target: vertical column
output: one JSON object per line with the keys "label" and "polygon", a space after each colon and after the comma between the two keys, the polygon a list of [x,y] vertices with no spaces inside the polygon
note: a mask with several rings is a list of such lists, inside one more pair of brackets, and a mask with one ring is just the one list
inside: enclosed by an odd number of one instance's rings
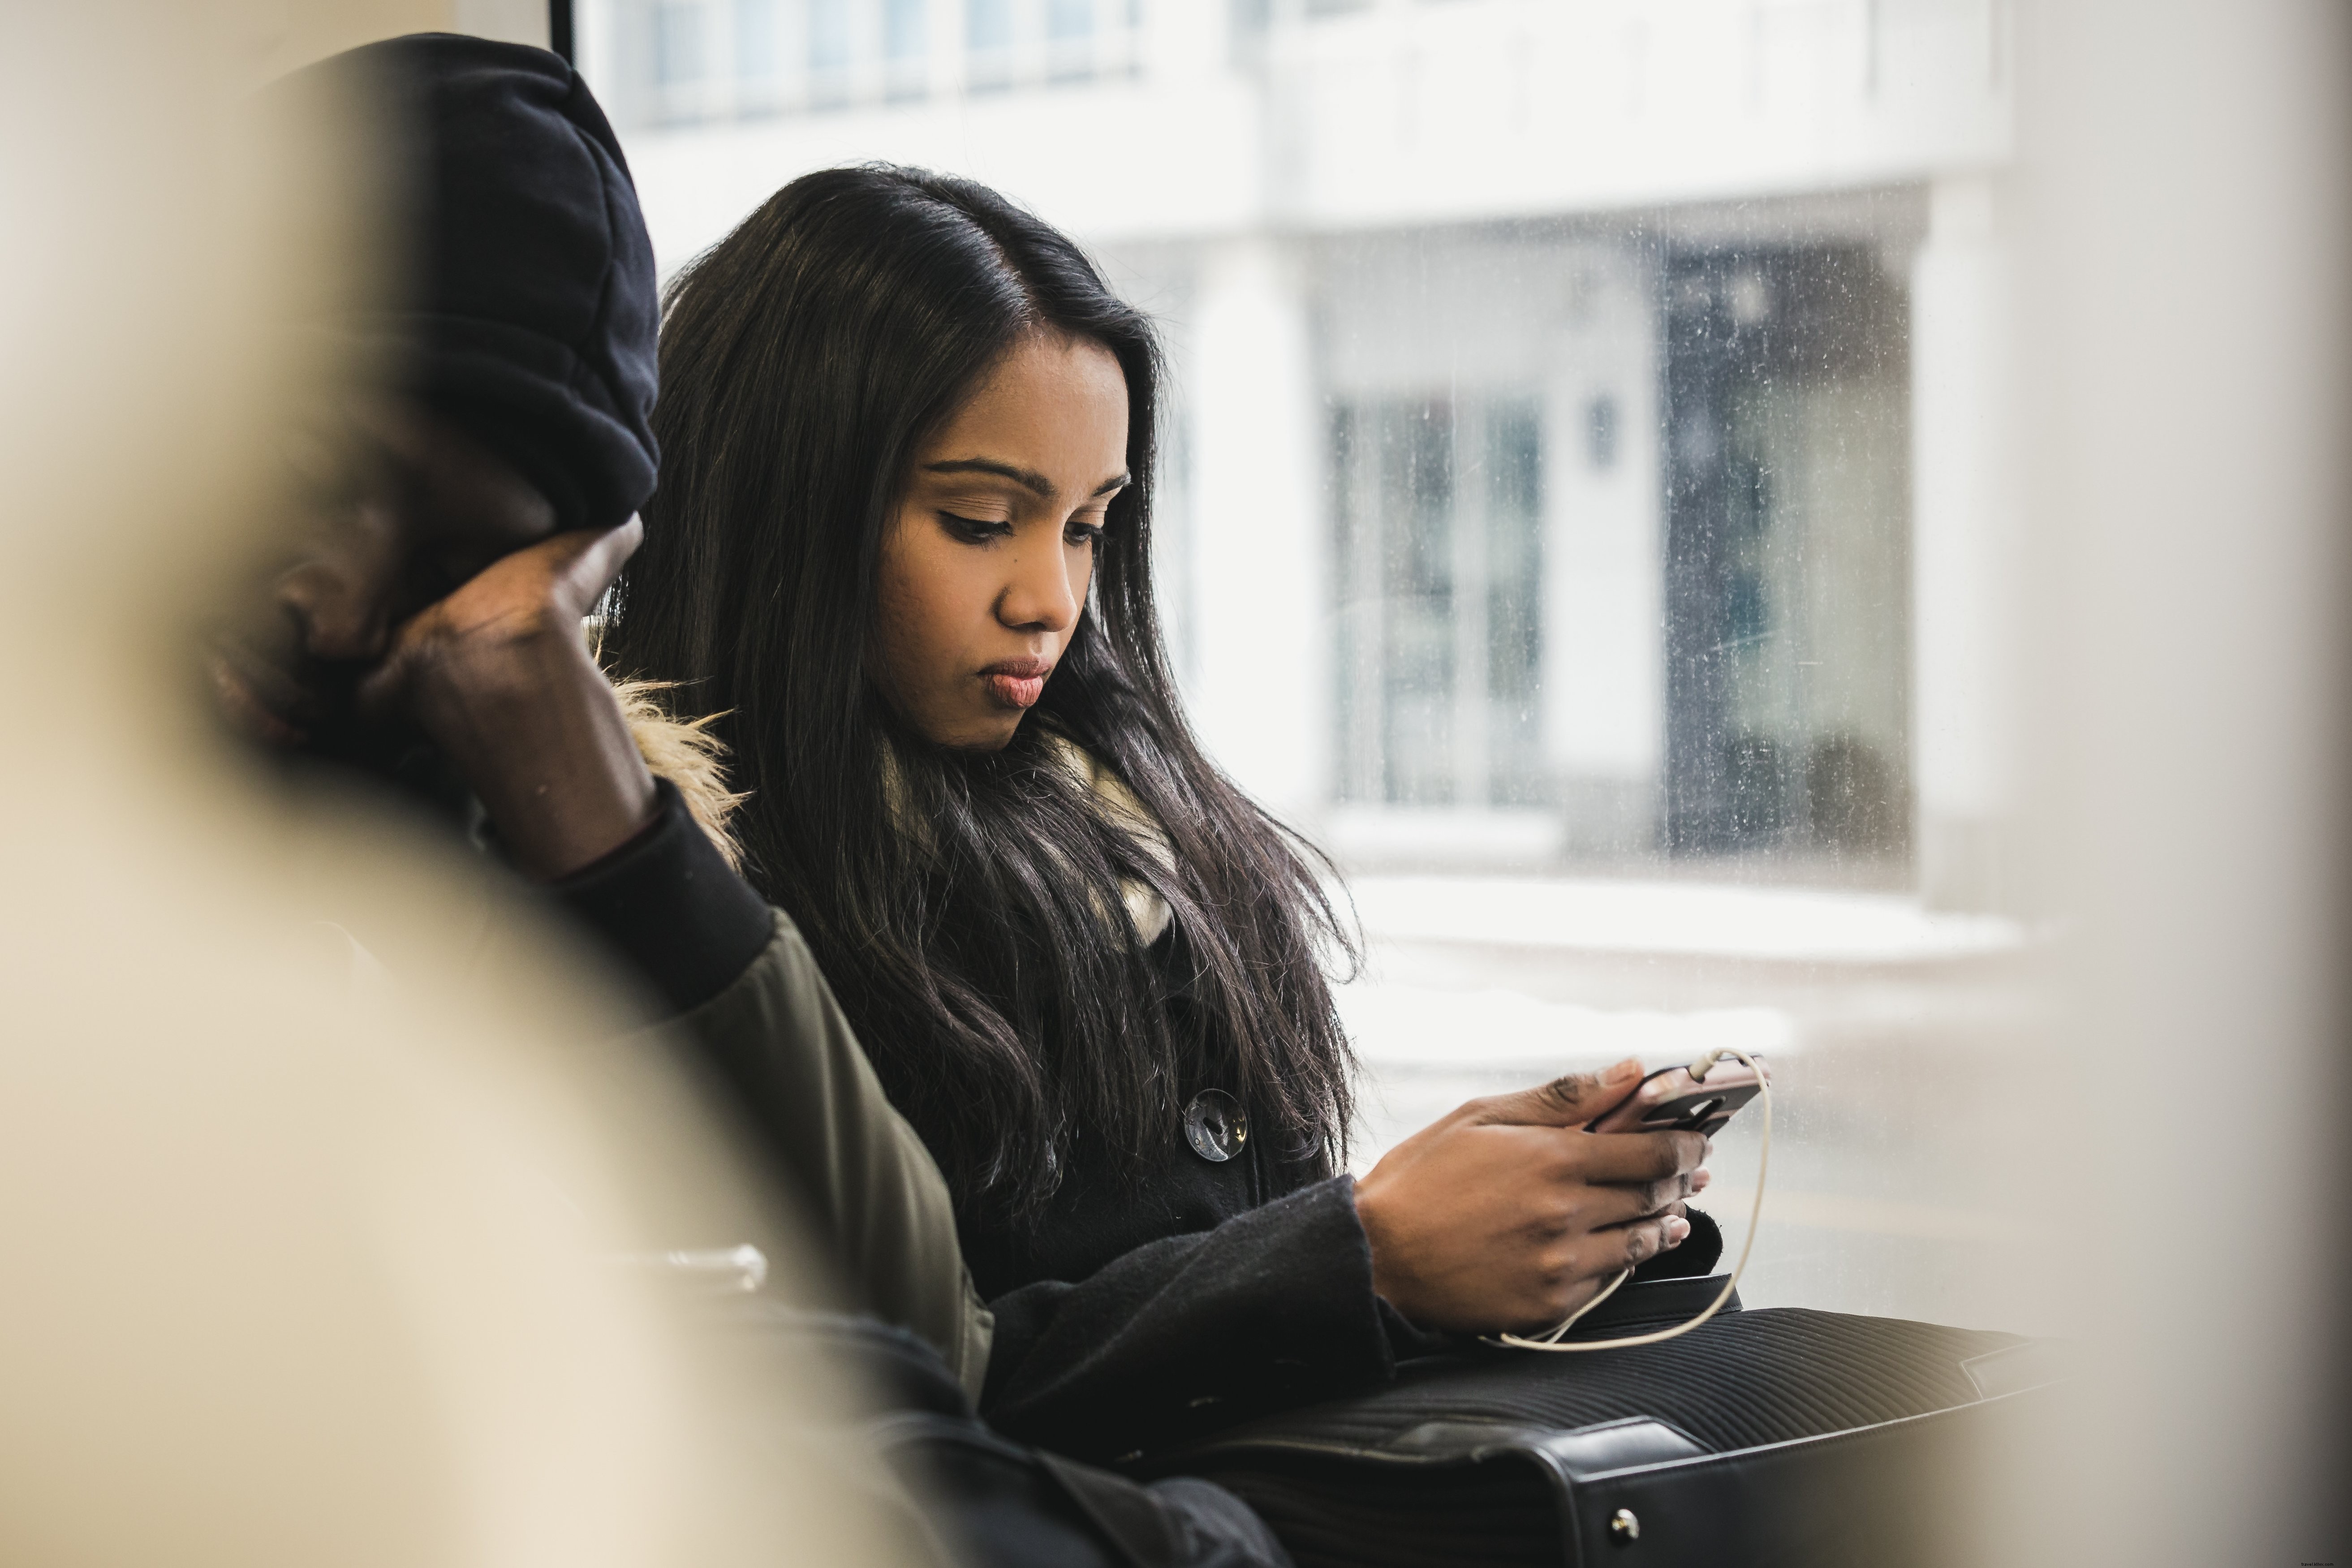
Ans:
{"label": "vertical column", "polygon": [[[2352,1252],[2343,1195],[2352,1173],[2352,11],[2306,0],[2077,1],[2035,7],[2022,111],[2032,218],[2026,302],[2032,427],[2029,492],[2035,824],[2070,931],[2062,949],[2070,982],[2046,1079],[2086,1090],[2050,1096],[2046,1142],[2001,1151],[2002,1163],[2085,1216],[2052,1280],[2107,1367],[2094,1422],[2058,1418],[2020,1458],[2035,1488],[2027,1497],[1970,1499],[1971,1516],[2002,1522],[1975,1560],[2067,1566],[2091,1558],[2155,1568],[2346,1560],[2352,1535],[2345,1294]],[[2192,1237],[2227,1236],[2231,1263],[2208,1268],[2183,1260]],[[2252,1172],[2288,1201],[2245,1203],[2218,1172]]]}
{"label": "vertical column", "polygon": [[1664,647],[1656,312],[1650,273],[1629,252],[1596,247],[1571,261],[1567,305],[1548,386],[1542,478],[1545,531],[1542,657],[1545,742],[1548,760],[1560,785],[1570,847],[1589,851],[1647,849],[1655,842],[1664,728]]}
{"label": "vertical column", "polygon": [[1294,820],[1318,813],[1330,797],[1332,635],[1323,469],[1328,441],[1314,387],[1306,304],[1297,259],[1275,238],[1254,237],[1213,244],[1203,254],[1192,337],[1194,364],[1190,389],[1195,464],[1192,518],[1195,651],[1192,714],[1213,755],[1263,805]]}
{"label": "vertical column", "polygon": [[2010,907],[2017,898],[2017,730],[2021,698],[2014,664],[2021,602],[2019,513],[2011,433],[2010,283],[1992,176],[1971,174],[1939,179],[1932,190],[1929,232],[1912,270],[1913,576],[1915,658],[1912,723],[1919,880],[1923,895],[1937,907],[1990,910]]}
{"label": "vertical column", "polygon": [[574,67],[586,78],[615,127],[625,131],[634,122],[635,98],[620,68],[623,49],[623,34],[620,0],[573,0]]}

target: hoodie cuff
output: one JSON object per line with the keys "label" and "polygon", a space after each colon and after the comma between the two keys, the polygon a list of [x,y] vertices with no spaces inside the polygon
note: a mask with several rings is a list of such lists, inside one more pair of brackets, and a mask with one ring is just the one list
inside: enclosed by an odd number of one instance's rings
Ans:
{"label": "hoodie cuff", "polygon": [[734,871],[689,813],[673,783],[656,780],[656,816],[647,828],[596,862],[550,885],[548,890],[562,907],[634,969],[673,1014],[686,1012],[718,995],[765,949],[773,932],[774,915],[764,900]]}

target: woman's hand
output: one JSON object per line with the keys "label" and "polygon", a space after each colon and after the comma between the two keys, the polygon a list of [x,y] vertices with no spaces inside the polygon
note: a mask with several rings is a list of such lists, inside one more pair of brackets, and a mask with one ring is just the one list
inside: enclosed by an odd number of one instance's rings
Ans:
{"label": "woman's hand", "polygon": [[1570,1076],[1520,1093],[1475,1100],[1393,1148],[1356,1184],[1357,1209],[1371,1245],[1374,1289],[1421,1328],[1461,1332],[1524,1331],[1558,1323],[1620,1272],[1680,1243],[1690,1230],[1679,1204],[1706,1184],[1706,1140],[1695,1132],[1591,1134],[1582,1125],[1622,1100],[1641,1079],[1640,1064],[1629,1061],[1596,1076]]}
{"label": "woman's hand", "polygon": [[655,788],[609,682],[585,649],[582,620],[643,539],[635,517],[614,530],[562,532],[503,557],[402,626],[385,659],[362,684],[363,708],[406,713],[447,753],[481,798],[513,860],[527,875],[549,880],[582,868],[627,841],[651,820]]}

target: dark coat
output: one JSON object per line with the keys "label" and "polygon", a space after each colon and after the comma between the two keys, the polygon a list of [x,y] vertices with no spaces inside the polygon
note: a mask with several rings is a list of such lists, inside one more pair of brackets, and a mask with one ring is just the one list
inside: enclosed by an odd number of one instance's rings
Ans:
{"label": "dark coat", "polygon": [[[1005,1436],[1078,1458],[1107,1462],[1157,1449],[1248,1415],[1387,1382],[1399,1359],[1441,1349],[1373,1293],[1370,1246],[1355,1210],[1352,1178],[1334,1174],[1322,1150],[1288,1161],[1261,1135],[1221,1163],[1194,1153],[1173,1111],[1160,1148],[1139,1173],[1075,1167],[1038,1223],[1021,1227],[950,1205],[939,1172],[881,1092],[796,931],[721,865],[671,800],[663,829],[558,889],[573,912],[653,981],[727,1085],[786,1185],[803,1194],[819,1239],[843,1268],[855,1300],[929,1337],[968,1378],[986,1356],[981,1413]],[[1190,1063],[1178,1104],[1217,1082],[1209,1020],[1194,1002],[1180,936],[1171,931],[1152,948]],[[1692,1239],[1643,1271],[1705,1272],[1720,1244],[1697,1215]],[[957,1243],[994,1317],[993,1338],[955,1256]]]}
{"label": "dark coat", "polygon": [[1240,1500],[1204,1481],[1178,1479],[1143,1486],[1010,1444],[981,1426],[965,1399],[988,1352],[988,1320],[961,1264],[947,1184],[910,1128],[890,1105],[796,929],[731,872],[666,783],[657,820],[634,841],[551,889],[560,902],[650,987],[666,1032],[696,1044],[799,1203],[814,1241],[835,1262],[850,1302],[892,1325],[797,1310],[758,1296],[717,1300],[710,1313],[734,1352],[756,1359],[790,1344],[860,1374],[881,1415],[863,1432],[821,1431],[822,1453],[806,1450],[804,1432],[785,1422],[788,1462],[836,1465],[841,1485],[874,1492],[873,1459],[886,1457],[907,1489],[879,1489],[884,1505],[924,1524],[915,1533],[957,1542],[920,1559],[991,1564],[1159,1563],[1172,1568],[1288,1568],[1288,1555]]}
{"label": "dark coat", "polygon": [[943,1177],[915,1133],[890,1104],[797,928],[736,876],[684,806],[675,785],[661,782],[656,821],[629,844],[550,889],[564,909],[651,990],[661,1033],[694,1048],[762,1150],[820,1253],[833,1262],[848,1304],[917,1332],[934,1345],[968,1390],[975,1390],[989,1351],[989,1320],[959,1261],[952,1204]]}
{"label": "dark coat", "polygon": [[[1370,1243],[1355,1211],[1352,1177],[1333,1174],[1325,1151],[1288,1162],[1263,1138],[1251,1138],[1241,1155],[1215,1163],[1193,1152],[1174,1113],[1157,1154],[1130,1177],[1078,1167],[1066,1177],[1039,1223],[1025,1228],[964,1210],[958,1218],[966,1259],[996,1319],[982,1410],[994,1427],[1021,1440],[1100,1463],[1133,1458],[1250,1415],[1388,1382],[1399,1359],[1442,1350],[1448,1341],[1417,1330],[1373,1292]],[[1167,1002],[1192,1063],[1178,1105],[1203,1088],[1226,1088],[1204,1064],[1221,1059],[1190,984],[1181,934],[1173,927],[1151,949],[1167,982]],[[1713,1224],[1695,1214],[1693,1237],[1641,1276],[1705,1273],[1721,1250]]]}
{"label": "dark coat", "polygon": [[1286,1161],[1262,1130],[1223,1163],[1204,1158],[1186,1141],[1181,1112],[1201,1089],[1236,1090],[1208,1064],[1230,1058],[1214,1048],[1208,1015],[1197,1004],[1181,931],[1172,926],[1151,947],[1185,1064],[1159,1148],[1139,1171],[1121,1172],[1078,1155],[1040,1217],[1024,1223],[965,1205],[958,1215],[966,1261],[997,1320],[982,1409],[992,1425],[1011,1436],[1097,1462],[1124,1458],[1250,1413],[1386,1380],[1401,1346],[1420,1337],[1373,1295],[1369,1243],[1355,1213],[1351,1178],[1333,1175],[1324,1150]]}

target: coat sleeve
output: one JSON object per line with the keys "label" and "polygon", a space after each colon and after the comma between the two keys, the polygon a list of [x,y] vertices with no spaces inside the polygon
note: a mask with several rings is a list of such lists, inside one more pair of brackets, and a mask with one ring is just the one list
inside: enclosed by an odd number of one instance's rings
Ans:
{"label": "coat sleeve", "polygon": [[1162,1238],[1127,1253],[1082,1282],[1039,1281],[994,1299],[995,1335],[982,1412],[997,1429],[1024,1442],[1097,1463],[1118,1461],[1252,1414],[1389,1380],[1398,1356],[1431,1345],[1374,1296],[1369,1243],[1355,1212],[1352,1178],[1341,1177],[1310,1185],[1202,1232]]}
{"label": "coat sleeve", "polygon": [[730,1088],[794,1193],[817,1241],[845,1277],[856,1304],[891,1323],[910,1329],[939,1349],[968,1392],[977,1389],[989,1359],[992,1322],[963,1265],[950,1194],[938,1166],[909,1124],[892,1107],[806,944],[789,917],[775,910],[772,939],[744,972],[719,994],[676,1020]]}
{"label": "coat sleeve", "polygon": [[937,1347],[969,1390],[977,1390],[989,1353],[991,1320],[964,1269],[946,1182],[919,1137],[889,1103],[836,1000],[792,920],[768,906],[727,864],[686,810],[673,784],[658,781],[656,820],[631,843],[550,889],[557,902],[635,974],[655,1001],[664,1032],[685,1038],[727,1088],[856,1306],[919,1334]]}

